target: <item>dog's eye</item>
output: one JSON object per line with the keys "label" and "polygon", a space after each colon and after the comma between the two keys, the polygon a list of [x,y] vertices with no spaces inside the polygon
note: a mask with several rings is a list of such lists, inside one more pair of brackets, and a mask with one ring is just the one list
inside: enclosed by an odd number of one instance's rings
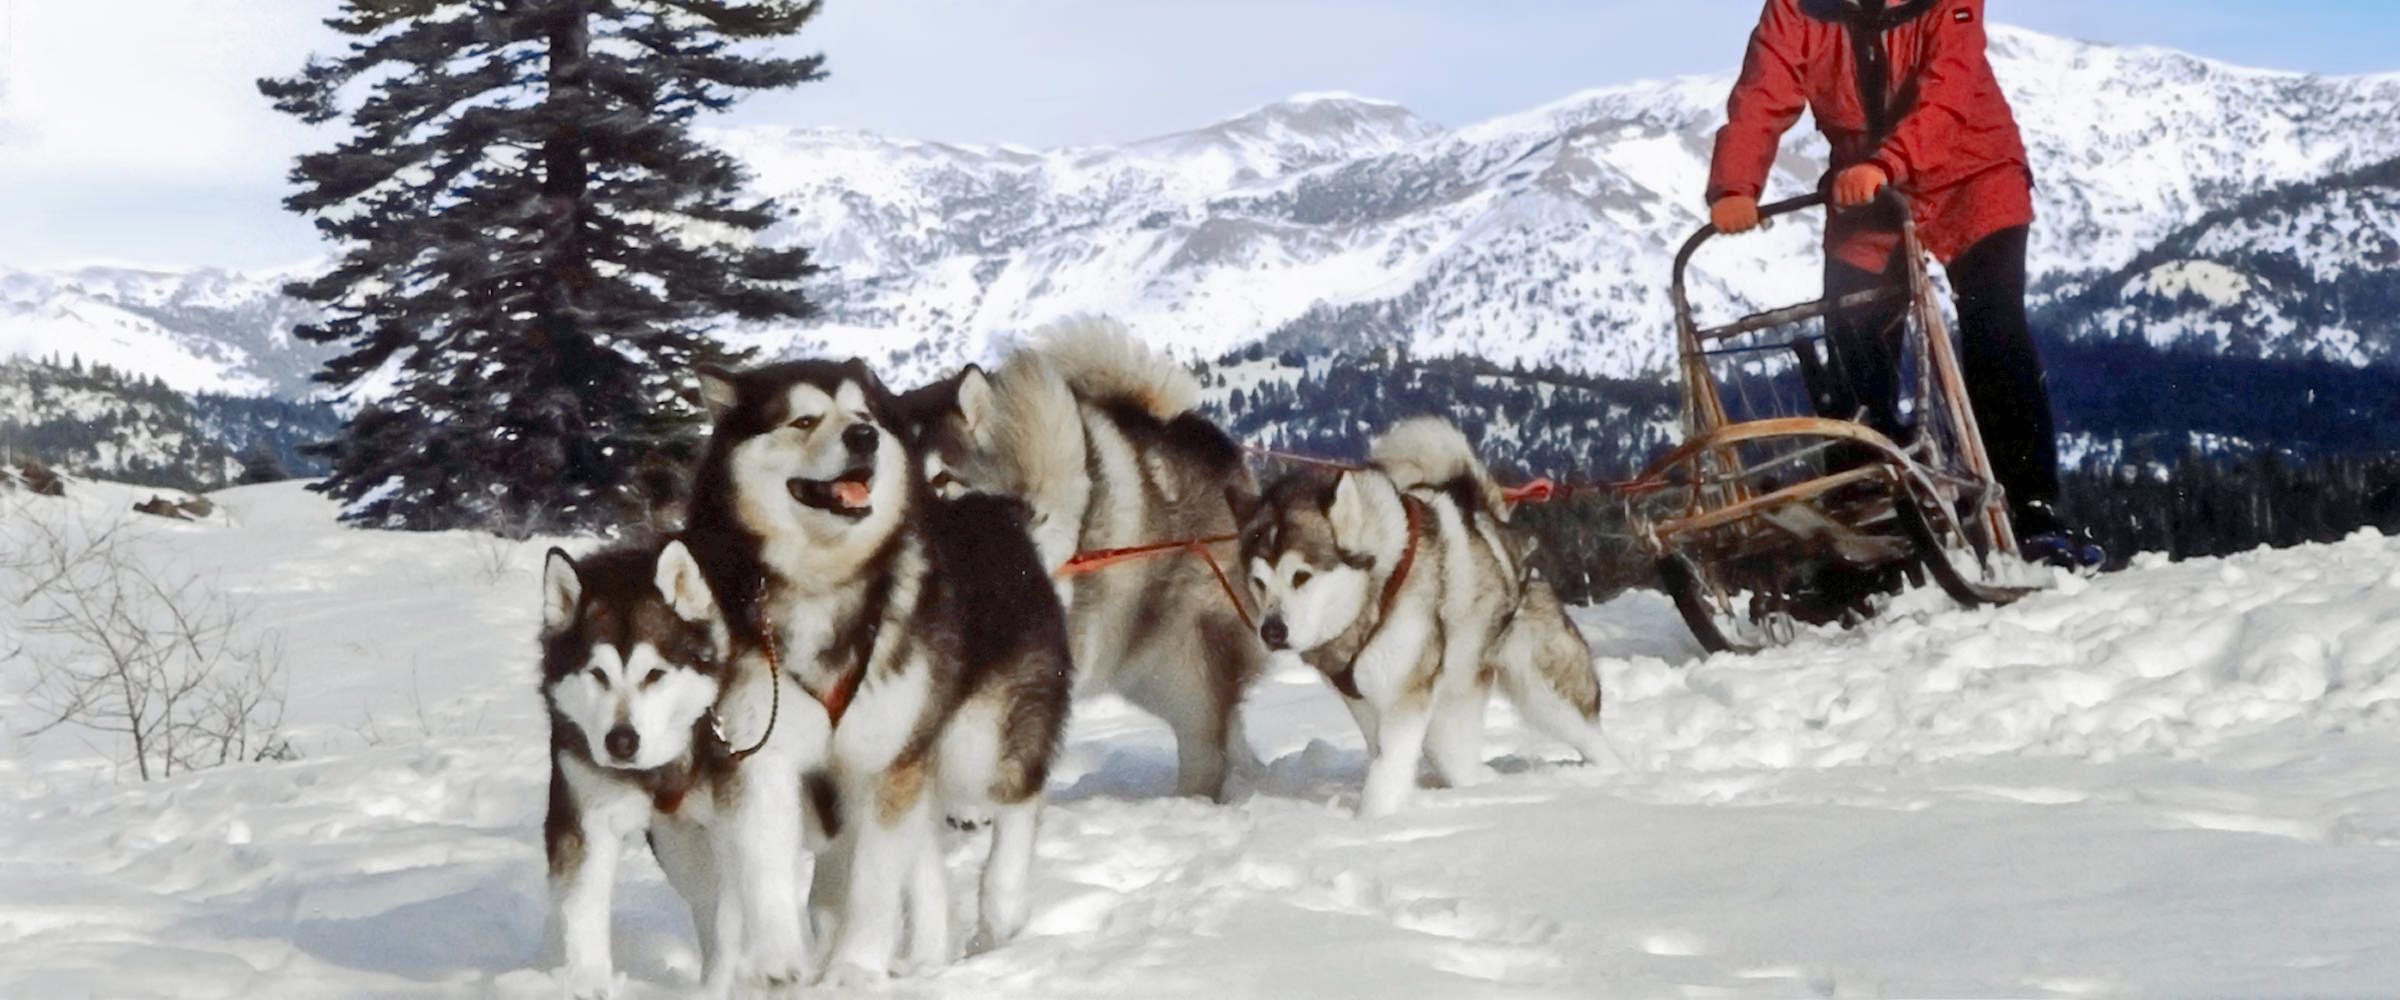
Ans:
{"label": "dog's eye", "polygon": [[606,673],[600,667],[592,667],[587,671],[603,690],[610,688],[610,681]]}
{"label": "dog's eye", "polygon": [[644,686],[648,686],[653,685],[663,680],[667,673],[661,668],[655,668],[647,674],[642,682]]}
{"label": "dog's eye", "polygon": [[820,416],[811,415],[798,418],[791,422],[790,426],[804,432],[813,430],[823,421]]}
{"label": "dog's eye", "polygon": [[1304,569],[1296,572],[1293,577],[1292,582],[1292,586],[1299,587],[1306,585],[1312,577],[1312,573]]}

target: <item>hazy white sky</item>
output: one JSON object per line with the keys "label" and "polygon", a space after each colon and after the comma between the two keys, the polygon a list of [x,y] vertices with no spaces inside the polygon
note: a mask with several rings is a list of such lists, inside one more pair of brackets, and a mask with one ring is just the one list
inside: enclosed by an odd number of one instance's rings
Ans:
{"label": "hazy white sky", "polygon": [[[789,47],[828,56],[829,80],[749,101],[726,121],[848,126],[919,138],[1048,146],[1119,142],[1201,125],[1295,93],[1337,90],[1396,101],[1451,126],[1534,106],[1587,88],[1680,74],[1730,74],[1759,0],[827,0],[826,13]],[[0,0],[0,266],[47,269],[89,262],[257,267],[296,263],[322,253],[307,222],[279,209],[291,157],[338,141],[339,130],[306,128],[273,113],[255,91],[255,78],[295,72],[313,52],[334,52],[344,41],[318,22],[338,9],[333,0]],[[2115,43],[2164,45],[2240,64],[2329,74],[2400,70],[2400,2],[2333,0],[2264,4],[2209,0],[1991,0],[1993,19],[2062,35]]]}

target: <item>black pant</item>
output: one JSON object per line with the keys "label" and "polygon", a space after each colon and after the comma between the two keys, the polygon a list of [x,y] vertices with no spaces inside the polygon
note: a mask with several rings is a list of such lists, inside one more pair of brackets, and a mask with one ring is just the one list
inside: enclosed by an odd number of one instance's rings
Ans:
{"label": "black pant", "polygon": [[[2047,509],[2059,494],[2054,426],[2043,371],[2024,311],[2027,227],[2019,226],[1997,231],[1972,245],[1944,267],[1957,300],[1962,377],[1996,475],[2023,535],[2052,529]],[[1811,381],[1816,410],[1823,416],[1852,420],[1863,412],[1866,423],[1904,441],[1898,413],[1899,383],[1898,347],[1907,300],[1828,317],[1829,371]],[[1898,281],[1903,270],[1897,251],[1880,275],[1828,255],[1823,285],[1828,296],[1844,295]]]}

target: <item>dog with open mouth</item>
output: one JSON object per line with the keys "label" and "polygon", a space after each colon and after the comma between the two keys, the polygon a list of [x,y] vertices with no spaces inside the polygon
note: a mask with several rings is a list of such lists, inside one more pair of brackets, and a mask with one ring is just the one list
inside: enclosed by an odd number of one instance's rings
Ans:
{"label": "dog with open mouth", "polygon": [[[972,949],[996,946],[1022,928],[1042,790],[1065,723],[1071,677],[1063,613],[1029,536],[1023,504],[992,496],[938,501],[920,475],[910,440],[896,430],[895,399],[865,364],[808,359],[738,372],[702,370],[701,395],[715,425],[695,479],[684,535],[727,609],[750,678],[771,678],[783,713],[822,741],[816,748],[796,747],[789,760],[822,765],[808,783],[815,812],[834,828],[831,849],[817,863],[809,904],[832,939],[824,982],[853,985],[950,958],[949,907],[937,831],[944,814],[987,816],[993,827]],[[778,943],[806,940],[792,912],[777,912],[771,929]],[[774,721],[753,719],[729,725],[736,743]],[[755,978],[777,987],[791,981],[780,965]],[[800,797],[802,774],[770,794]],[[779,847],[794,856],[802,847],[796,834]]]}

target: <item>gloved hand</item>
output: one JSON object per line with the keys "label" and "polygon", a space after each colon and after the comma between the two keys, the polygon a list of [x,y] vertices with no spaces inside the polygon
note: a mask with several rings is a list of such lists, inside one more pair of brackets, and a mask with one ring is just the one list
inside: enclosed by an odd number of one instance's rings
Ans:
{"label": "gloved hand", "polygon": [[1836,176],[1833,186],[1833,200],[1836,207],[1847,210],[1869,203],[1890,179],[1883,169],[1873,164],[1858,164],[1843,170]]}
{"label": "gloved hand", "polygon": [[1729,235],[1745,232],[1759,226],[1760,220],[1757,199],[1741,195],[1728,195],[1715,202],[1710,208],[1711,224],[1720,233]]}

